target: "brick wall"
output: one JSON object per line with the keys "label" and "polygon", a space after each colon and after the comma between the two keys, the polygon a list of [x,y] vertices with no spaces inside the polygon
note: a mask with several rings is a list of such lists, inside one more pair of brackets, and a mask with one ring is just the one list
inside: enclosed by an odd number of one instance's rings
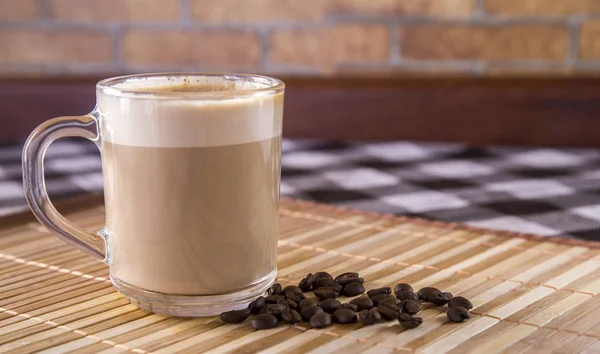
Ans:
{"label": "brick wall", "polygon": [[600,72],[600,0],[0,0],[0,73],[5,75],[107,73],[183,70],[224,70],[283,74],[416,72],[421,73],[463,73],[471,75],[590,73]]}

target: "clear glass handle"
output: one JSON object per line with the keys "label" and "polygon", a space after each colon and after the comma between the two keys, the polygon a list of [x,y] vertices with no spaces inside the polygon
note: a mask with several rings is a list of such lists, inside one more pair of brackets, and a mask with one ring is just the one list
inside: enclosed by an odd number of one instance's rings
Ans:
{"label": "clear glass handle", "polygon": [[103,236],[89,232],[67,220],[58,212],[49,199],[45,185],[44,172],[44,155],[49,145],[57,139],[65,137],[83,137],[94,141],[98,140],[98,128],[97,119],[91,114],[83,116],[70,116],[54,118],[47,121],[38,126],[29,136],[24,146],[22,157],[22,165],[25,196],[30,207],[34,214],[40,222],[64,241],[82,250],[100,260],[106,262],[106,241]]}

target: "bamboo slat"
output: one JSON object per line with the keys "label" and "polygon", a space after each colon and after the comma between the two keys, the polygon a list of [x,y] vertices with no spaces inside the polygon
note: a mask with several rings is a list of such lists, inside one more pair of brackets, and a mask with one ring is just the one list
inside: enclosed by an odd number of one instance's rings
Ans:
{"label": "bamboo slat", "polygon": [[[600,353],[600,245],[594,243],[469,228],[460,225],[368,213],[292,200],[283,200],[280,213],[281,226],[278,247],[278,281],[285,285],[297,283],[306,273],[322,270],[334,273],[357,270],[365,279],[367,288],[393,285],[399,282],[409,282],[415,287],[434,286],[471,299],[474,305],[472,319],[460,324],[448,322],[444,309],[426,304],[419,315],[424,319],[423,325],[413,330],[405,330],[396,322],[386,322],[364,327],[360,323],[333,326],[324,330],[312,330],[304,323],[255,332],[247,322],[237,325],[224,324],[216,317],[189,319],[164,317],[139,310],[111,287],[106,266],[64,244],[29,217],[21,216],[0,219],[0,352],[7,353],[198,353],[259,353],[560,353]],[[73,202],[67,216],[71,220],[92,229],[101,228],[104,210],[96,197],[83,202]]]}

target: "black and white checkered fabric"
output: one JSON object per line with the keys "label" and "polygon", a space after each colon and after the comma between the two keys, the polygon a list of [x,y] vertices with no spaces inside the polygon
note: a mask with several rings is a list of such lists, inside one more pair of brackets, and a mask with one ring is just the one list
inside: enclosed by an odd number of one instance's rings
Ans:
{"label": "black and white checkered fabric", "polygon": [[[345,206],[364,210],[467,223],[474,226],[531,233],[547,236],[563,236],[600,241],[600,149],[516,148],[496,147],[474,148],[456,144],[417,143],[402,141],[379,143],[338,143],[311,141],[284,140],[281,194],[286,196]],[[92,143],[78,141],[61,141],[52,145],[46,156],[47,187],[52,198],[57,198],[102,189],[101,166],[97,149]],[[20,169],[20,145],[0,147],[0,215],[24,209]]]}

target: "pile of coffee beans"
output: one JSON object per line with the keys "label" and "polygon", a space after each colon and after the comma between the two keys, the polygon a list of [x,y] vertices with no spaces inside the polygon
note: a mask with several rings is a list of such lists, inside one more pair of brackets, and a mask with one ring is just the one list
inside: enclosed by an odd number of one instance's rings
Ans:
{"label": "pile of coffee beans", "polygon": [[[251,302],[246,309],[224,312],[219,316],[222,321],[228,323],[241,323],[252,315],[251,324],[253,328],[259,330],[277,327],[280,321],[292,325],[306,320],[312,328],[326,328],[335,323],[344,324],[360,322],[364,325],[372,325],[381,321],[397,321],[406,329],[416,328],[422,324],[423,319],[414,315],[421,311],[423,302],[441,306],[448,305],[447,316],[451,322],[462,322],[470,317],[470,311],[473,307],[470,301],[463,297],[455,297],[450,293],[431,287],[425,287],[415,293],[411,285],[404,283],[397,284],[394,288],[386,287],[367,290],[364,287],[364,279],[354,272],[347,272],[334,277],[326,272],[308,273],[297,286],[291,285],[284,288],[277,282],[268,291],[266,296],[261,296]],[[336,299],[341,295],[355,298],[346,304]],[[316,299],[305,295],[312,290]]]}

